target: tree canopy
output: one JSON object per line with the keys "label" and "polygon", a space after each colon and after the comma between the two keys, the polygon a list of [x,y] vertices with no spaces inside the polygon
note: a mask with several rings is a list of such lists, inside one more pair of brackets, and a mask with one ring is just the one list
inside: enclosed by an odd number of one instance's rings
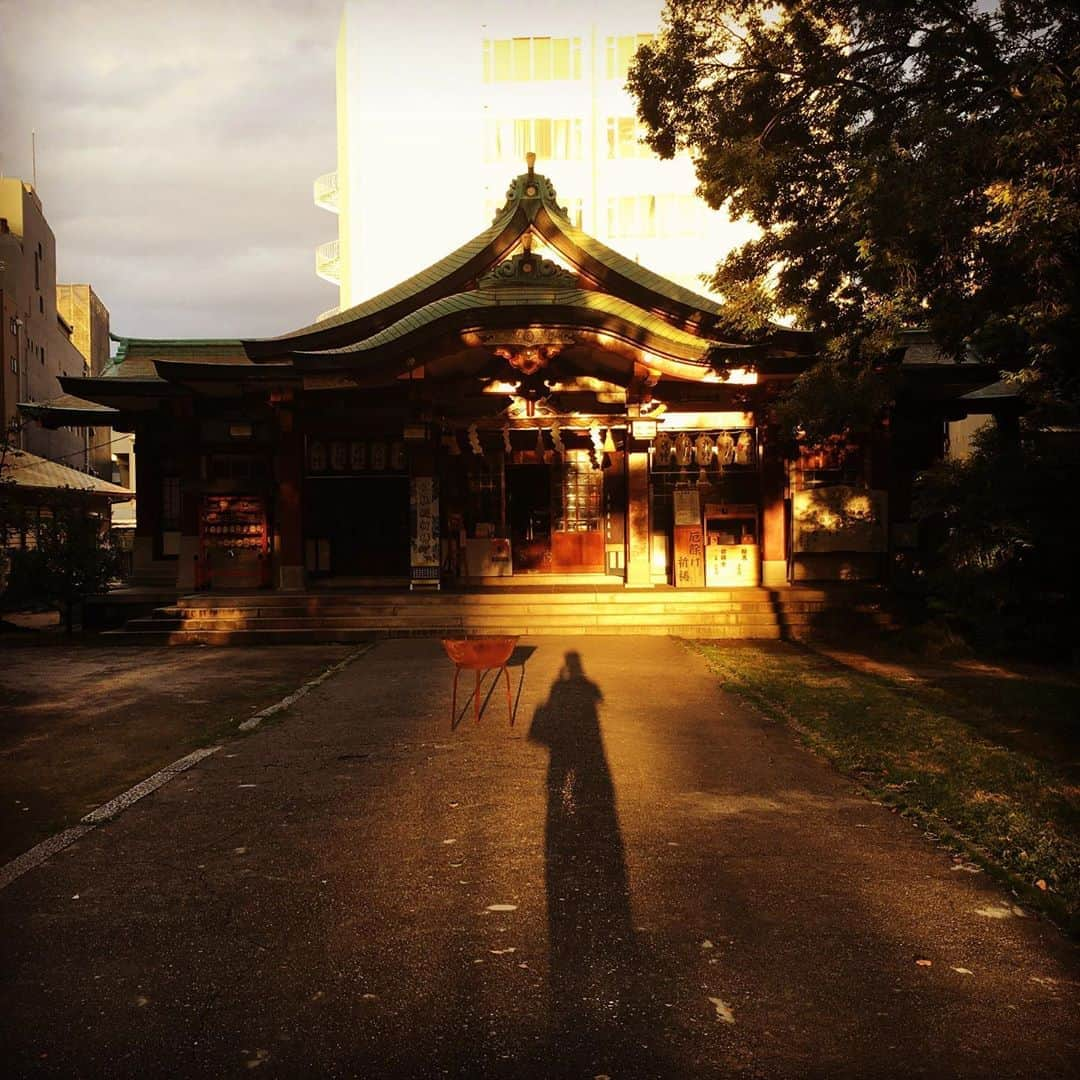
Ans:
{"label": "tree canopy", "polygon": [[785,313],[829,338],[833,359],[870,362],[889,352],[901,327],[927,326],[943,349],[959,359],[972,352],[1003,369],[1019,372],[1059,402],[1080,403],[1077,359],[1080,244],[1080,10],[1064,2],[932,0],[835,2],[828,0],[668,0],[661,35],[638,51],[629,79],[651,145],[663,157],[690,150],[706,202],[757,223],[761,233],[721,261],[709,283],[728,299],[733,321],[745,332]]}

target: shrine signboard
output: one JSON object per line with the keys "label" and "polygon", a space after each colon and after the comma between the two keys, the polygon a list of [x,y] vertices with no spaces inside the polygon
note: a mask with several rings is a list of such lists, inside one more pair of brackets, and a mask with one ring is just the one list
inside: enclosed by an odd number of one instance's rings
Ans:
{"label": "shrine signboard", "polygon": [[705,584],[704,533],[701,514],[700,494],[696,488],[676,488],[673,494],[674,510],[674,583],[676,587],[689,588],[703,588]]}
{"label": "shrine signboard", "polygon": [[441,547],[439,524],[439,501],[438,478],[427,476],[415,476],[410,479],[410,589],[427,588],[439,589],[440,585]]}

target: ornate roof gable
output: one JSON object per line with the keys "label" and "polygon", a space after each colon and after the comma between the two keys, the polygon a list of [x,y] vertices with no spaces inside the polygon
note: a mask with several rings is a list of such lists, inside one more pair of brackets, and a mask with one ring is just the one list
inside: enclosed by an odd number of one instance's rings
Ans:
{"label": "ornate roof gable", "polygon": [[[545,287],[555,289],[577,289],[582,286],[578,276],[553,261],[531,251],[528,243],[523,251],[501,262],[479,279],[479,288],[483,290],[517,286],[534,287]],[[530,239],[527,233],[525,239]]]}

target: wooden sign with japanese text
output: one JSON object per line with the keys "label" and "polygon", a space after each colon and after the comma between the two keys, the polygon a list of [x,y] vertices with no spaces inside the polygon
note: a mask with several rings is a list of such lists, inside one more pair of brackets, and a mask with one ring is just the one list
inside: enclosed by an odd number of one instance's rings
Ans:
{"label": "wooden sign with japanese text", "polygon": [[674,583],[676,587],[687,588],[703,588],[705,583],[704,546],[703,528],[700,523],[693,525],[674,525]]}

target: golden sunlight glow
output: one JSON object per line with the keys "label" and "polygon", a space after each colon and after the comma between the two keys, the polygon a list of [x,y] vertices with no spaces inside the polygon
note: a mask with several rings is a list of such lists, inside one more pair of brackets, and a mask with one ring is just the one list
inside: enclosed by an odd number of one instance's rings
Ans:
{"label": "golden sunlight glow", "polygon": [[728,429],[753,427],[754,423],[753,413],[744,412],[667,412],[663,417],[662,422],[667,429]]}
{"label": "golden sunlight glow", "polygon": [[756,385],[758,382],[758,376],[757,372],[742,368],[735,368],[728,371],[726,382],[730,384],[749,385]]}

